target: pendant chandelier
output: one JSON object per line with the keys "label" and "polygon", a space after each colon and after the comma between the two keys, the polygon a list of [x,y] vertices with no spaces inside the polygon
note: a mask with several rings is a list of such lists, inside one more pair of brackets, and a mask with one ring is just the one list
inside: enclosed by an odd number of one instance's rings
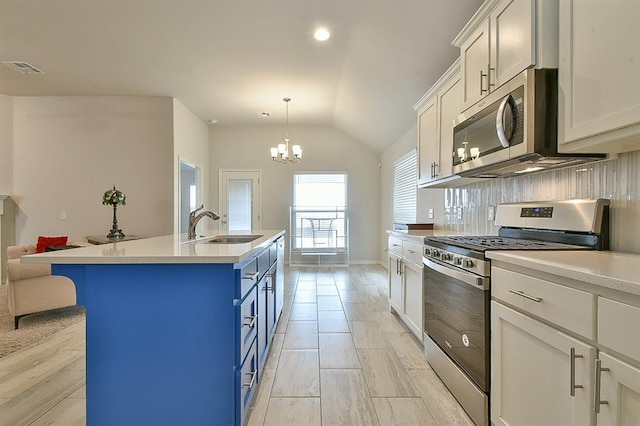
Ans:
{"label": "pendant chandelier", "polygon": [[302,153],[302,148],[298,145],[292,145],[292,150],[293,158],[290,157],[289,152],[289,144],[290,140],[288,132],[289,116],[288,109],[288,105],[291,99],[286,96],[283,100],[286,106],[286,129],[284,143],[277,144],[277,147],[273,147],[270,149],[272,161],[284,164],[287,163],[296,163],[301,161]]}

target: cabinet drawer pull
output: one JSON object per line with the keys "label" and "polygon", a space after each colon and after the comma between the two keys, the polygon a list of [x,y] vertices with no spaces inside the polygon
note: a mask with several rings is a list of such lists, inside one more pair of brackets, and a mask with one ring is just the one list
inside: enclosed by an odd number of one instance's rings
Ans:
{"label": "cabinet drawer pull", "polygon": [[398,247],[401,245],[399,244],[395,244],[395,243],[391,245],[394,247]]}
{"label": "cabinet drawer pull", "polygon": [[408,249],[407,250],[408,252],[412,254],[416,253],[415,252],[414,250]]}
{"label": "cabinet drawer pull", "polygon": [[247,375],[251,376],[251,379],[249,383],[243,383],[243,387],[247,387],[250,389],[252,388],[255,383],[255,381],[257,377],[257,371],[252,371],[254,372],[246,373],[244,374]]}
{"label": "cabinet drawer pull", "polygon": [[480,70],[480,94],[482,95],[486,93],[488,93],[488,89],[484,89],[483,86],[483,78],[486,76],[488,81],[488,75],[482,72],[484,71]]}
{"label": "cabinet drawer pull", "polygon": [[[496,79],[495,72],[495,68],[489,66],[488,64],[487,82],[488,84],[488,91],[491,91],[491,87],[495,87],[495,77]],[[491,74],[492,70],[494,74],[494,83],[491,83]]]}
{"label": "cabinet drawer pull", "polygon": [[575,384],[575,359],[578,358],[582,359],[583,355],[576,354],[575,347],[571,347],[570,350],[570,395],[575,397],[575,389],[583,388],[583,385],[579,385]]}
{"label": "cabinet drawer pull", "polygon": [[521,291],[517,290],[509,289],[509,292],[533,301],[537,303],[541,303],[542,302],[542,298],[540,298],[528,295],[525,293]]}
{"label": "cabinet drawer pull", "polygon": [[603,401],[600,399],[601,395],[601,371],[610,371],[609,368],[601,367],[601,360],[597,359],[595,363],[595,373],[594,396],[594,407],[595,413],[600,413],[600,405],[606,405],[610,403],[607,400]]}
{"label": "cabinet drawer pull", "polygon": [[257,280],[259,276],[259,272],[256,272],[252,274],[247,274],[241,278],[244,280],[246,280],[257,281]]}
{"label": "cabinet drawer pull", "polygon": [[[250,328],[254,328],[255,324],[256,321],[258,316],[256,315],[252,315],[254,316],[250,316],[244,317],[245,323],[242,325]],[[248,323],[245,321],[249,320],[249,322]]]}

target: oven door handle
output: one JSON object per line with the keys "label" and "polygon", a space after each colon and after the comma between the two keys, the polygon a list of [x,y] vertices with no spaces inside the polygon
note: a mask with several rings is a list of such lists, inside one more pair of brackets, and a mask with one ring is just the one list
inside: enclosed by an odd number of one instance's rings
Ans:
{"label": "oven door handle", "polygon": [[436,271],[461,281],[474,287],[475,288],[480,288],[484,290],[489,290],[489,284],[490,280],[487,278],[477,276],[473,274],[451,268],[432,261],[424,257],[422,258],[424,265]]}

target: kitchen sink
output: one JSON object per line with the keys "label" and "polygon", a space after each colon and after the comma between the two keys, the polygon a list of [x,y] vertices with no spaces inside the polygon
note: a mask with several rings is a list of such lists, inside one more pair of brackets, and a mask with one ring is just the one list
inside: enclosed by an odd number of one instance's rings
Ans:
{"label": "kitchen sink", "polygon": [[232,244],[247,243],[255,240],[262,237],[262,235],[225,235],[223,236],[218,236],[206,241],[207,244]]}

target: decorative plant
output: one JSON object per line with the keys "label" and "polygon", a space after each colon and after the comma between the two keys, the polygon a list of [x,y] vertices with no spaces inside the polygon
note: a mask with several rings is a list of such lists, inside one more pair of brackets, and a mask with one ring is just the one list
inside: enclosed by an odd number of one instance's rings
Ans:
{"label": "decorative plant", "polygon": [[104,194],[102,200],[103,205],[113,205],[113,223],[112,228],[107,236],[107,238],[119,239],[125,237],[125,235],[122,230],[118,228],[117,217],[117,205],[126,205],[126,195],[121,191],[116,189],[115,184],[112,189],[107,190]]}

